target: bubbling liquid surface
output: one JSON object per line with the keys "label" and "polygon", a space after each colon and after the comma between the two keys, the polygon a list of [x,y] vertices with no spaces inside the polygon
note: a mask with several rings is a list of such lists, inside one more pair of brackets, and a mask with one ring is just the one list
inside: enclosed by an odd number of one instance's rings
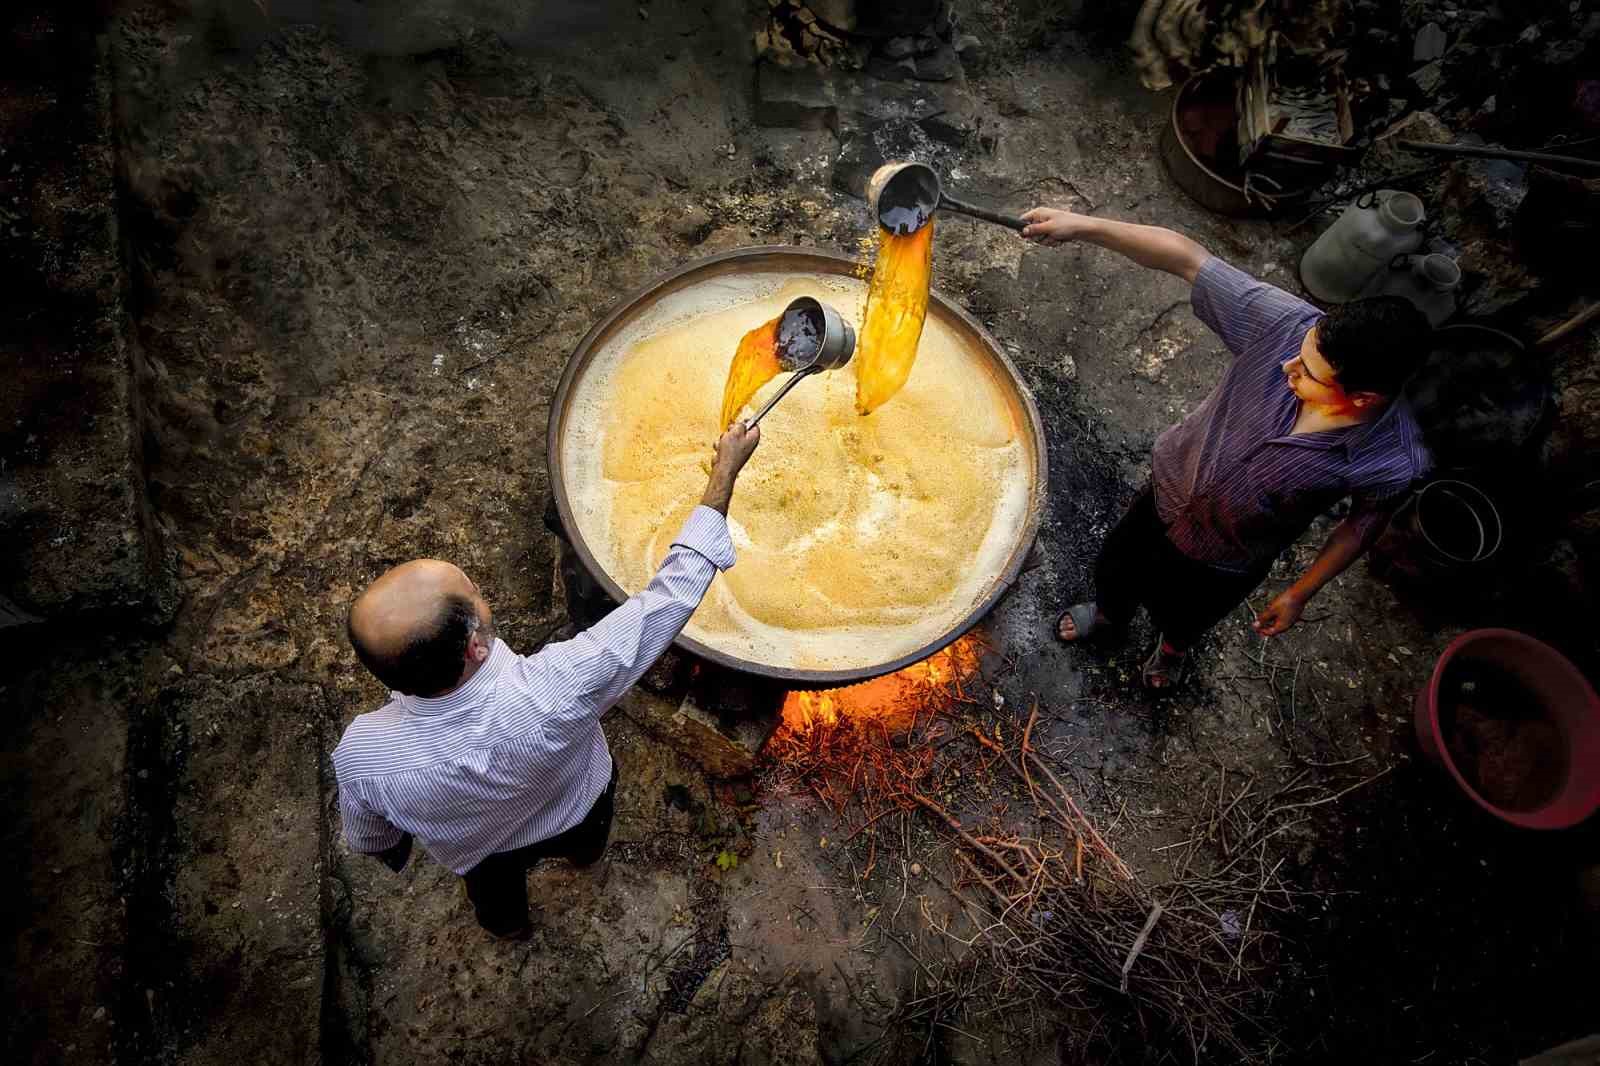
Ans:
{"label": "bubbling liquid surface", "polygon": [[[870,668],[915,650],[946,632],[984,598],[1013,550],[1024,521],[1033,469],[1005,391],[991,376],[982,357],[937,316],[928,317],[912,376],[894,399],[866,417],[857,414],[853,367],[810,377],[761,423],[762,442],[738,481],[728,519],[739,562],[717,579],[684,634],[730,655],[784,668],[830,670]],[[756,275],[709,280],[666,297],[599,349],[575,386],[563,444],[567,487],[583,537],[607,573],[631,594],[645,587],[704,488],[736,338],[778,315],[790,300],[806,294],[832,304],[855,325],[866,293],[860,280],[839,277]],[[761,404],[788,378],[782,374],[751,401]]]}

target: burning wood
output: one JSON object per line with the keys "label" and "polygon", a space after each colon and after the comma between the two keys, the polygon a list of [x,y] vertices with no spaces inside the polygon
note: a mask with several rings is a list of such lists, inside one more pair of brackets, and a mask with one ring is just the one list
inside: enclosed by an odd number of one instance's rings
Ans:
{"label": "burning wood", "polygon": [[843,719],[858,726],[879,721],[893,733],[905,730],[918,713],[956,689],[976,671],[982,639],[971,632],[929,658],[891,674],[842,689],[818,691],[797,691],[789,693],[783,705],[783,725],[773,744],[792,743],[811,731],[837,728]]}
{"label": "burning wood", "polygon": [[[1150,1045],[1197,1061],[1208,1047],[1242,1063],[1265,1062],[1260,1014],[1266,972],[1279,950],[1279,938],[1264,919],[1289,912],[1307,892],[1291,887],[1281,876],[1286,859],[1269,854],[1269,843],[1305,821],[1309,810],[1331,804],[1375,777],[1334,792],[1305,780],[1305,770],[1274,791],[1223,771],[1216,786],[1200,799],[1188,838],[1160,850],[1180,849],[1173,871],[1162,884],[1148,884],[1123,860],[1073,796],[1062,764],[1034,743],[1042,711],[1036,701],[1024,725],[988,717],[1003,704],[987,691],[975,668],[982,645],[970,635],[933,659],[867,685],[829,692],[790,693],[783,726],[768,747],[774,777],[809,790],[848,828],[842,845],[866,837],[867,864],[856,871],[863,880],[905,840],[905,825],[919,817],[954,845],[949,890],[967,918],[933,916],[923,896],[918,905],[923,921],[945,947],[945,959],[918,956],[916,946],[887,931],[939,991],[912,997],[893,1012],[888,1033],[958,1025],[971,1015],[1038,1002],[1110,1016],[1144,1034]],[[971,814],[971,800],[1021,789],[1031,803],[1008,815],[1009,802],[994,802],[991,814]],[[893,815],[902,828],[879,834]]]}

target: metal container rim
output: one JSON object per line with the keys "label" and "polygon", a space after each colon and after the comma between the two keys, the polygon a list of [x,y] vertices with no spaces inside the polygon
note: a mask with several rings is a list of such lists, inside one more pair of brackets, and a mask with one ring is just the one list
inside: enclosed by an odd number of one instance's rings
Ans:
{"label": "metal container rim", "polygon": [[[1014,549],[984,598],[947,632],[912,651],[871,667],[842,670],[799,669],[775,666],[740,658],[680,634],[673,643],[694,656],[732,670],[812,689],[849,685],[892,673],[930,657],[960,638],[984,618],[1016,581],[1035,542],[1049,485],[1046,438],[1038,408],[1020,372],[993,336],[965,310],[935,289],[930,293],[930,305],[962,322],[981,342],[990,357],[1002,368],[1013,386],[1033,446],[1034,476],[1028,505]],[[826,249],[792,245],[743,246],[690,262],[628,293],[612,305],[572,350],[552,398],[547,425],[546,456],[552,494],[563,530],[582,564],[617,604],[629,597],[598,562],[580,532],[567,491],[561,462],[562,438],[572,390],[598,345],[645,298],[670,294],[707,273],[723,272],[724,268],[780,257],[791,260],[794,273],[854,274],[856,260]]]}

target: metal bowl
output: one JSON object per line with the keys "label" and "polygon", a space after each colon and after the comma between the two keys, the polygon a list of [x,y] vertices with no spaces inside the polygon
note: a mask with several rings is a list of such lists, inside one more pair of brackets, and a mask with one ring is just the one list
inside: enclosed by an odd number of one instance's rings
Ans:
{"label": "metal bowl", "polygon": [[[836,670],[797,669],[741,658],[680,635],[675,644],[693,655],[730,669],[783,681],[795,687],[830,687],[856,683],[901,669],[924,659],[955,641],[983,618],[1014,583],[1035,540],[1046,497],[1047,479],[1047,448],[1039,413],[1018,371],[993,338],[969,315],[935,290],[930,299],[928,315],[971,342],[968,349],[980,354],[1010,405],[1014,423],[1023,427],[1023,444],[1033,468],[1027,507],[1011,550],[980,601],[948,631],[915,650],[865,667]],[[793,246],[762,246],[734,250],[688,264],[622,299],[583,337],[570,356],[552,401],[547,433],[547,458],[552,493],[558,517],[578,559],[613,600],[620,603],[628,595],[599,564],[578,525],[568,493],[563,450],[574,389],[597,352],[614,336],[666,296],[714,278],[753,274],[854,276],[857,265],[853,259],[831,252]]]}

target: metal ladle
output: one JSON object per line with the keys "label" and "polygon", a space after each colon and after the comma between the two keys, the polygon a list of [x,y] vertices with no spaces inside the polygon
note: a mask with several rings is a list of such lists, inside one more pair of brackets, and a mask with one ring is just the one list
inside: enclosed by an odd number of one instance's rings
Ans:
{"label": "metal ladle", "polygon": [[841,368],[851,360],[856,342],[855,331],[834,308],[811,297],[800,297],[790,303],[780,318],[777,334],[777,355],[780,368],[791,372],[791,377],[780,390],[747,424],[752,428],[791,390],[805,377],[819,372]]}
{"label": "metal ladle", "polygon": [[908,162],[887,164],[875,172],[869,184],[868,199],[879,224],[890,233],[903,236],[916,232],[926,225],[937,209],[950,210],[1020,231],[1028,224],[1021,218],[960,200],[944,193],[938,174],[926,164]]}

